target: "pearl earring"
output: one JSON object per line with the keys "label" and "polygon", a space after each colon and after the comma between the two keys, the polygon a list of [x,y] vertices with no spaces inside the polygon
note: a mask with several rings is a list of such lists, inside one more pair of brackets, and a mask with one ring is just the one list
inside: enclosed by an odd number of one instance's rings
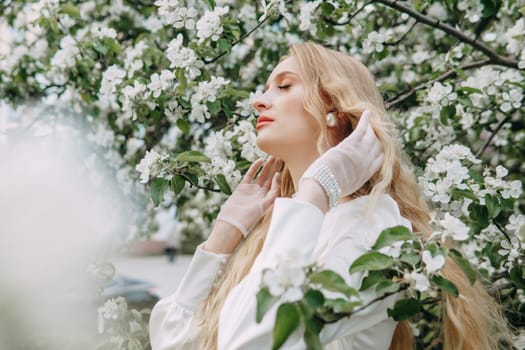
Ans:
{"label": "pearl earring", "polygon": [[331,112],[326,115],[326,123],[328,127],[335,127],[337,124],[337,118],[334,113]]}

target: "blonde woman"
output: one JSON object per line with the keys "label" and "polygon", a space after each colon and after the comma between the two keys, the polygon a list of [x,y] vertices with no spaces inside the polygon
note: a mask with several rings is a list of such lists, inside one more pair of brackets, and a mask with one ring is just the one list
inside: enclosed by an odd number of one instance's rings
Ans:
{"label": "blonde woman", "polygon": [[[153,350],[182,349],[256,350],[271,349],[272,333],[277,306],[267,312],[261,323],[255,322],[256,294],[260,288],[262,270],[276,267],[283,258],[291,255],[305,263],[315,262],[344,276],[348,284],[359,288],[360,274],[347,275],[348,268],[356,258],[366,252],[383,229],[401,224],[417,232],[428,233],[429,211],[419,193],[412,174],[403,163],[393,130],[372,76],[364,66],[347,55],[309,43],[291,47],[290,55],[282,59],[268,78],[264,94],[253,103],[259,114],[257,121],[257,145],[272,157],[263,165],[263,160],[254,163],[239,186],[222,207],[208,240],[199,246],[178,290],[171,296],[160,301],[153,310],[150,322],[150,336]],[[479,285],[474,287],[450,263],[445,275],[458,286],[462,296],[457,299],[446,300],[446,316],[443,321],[443,349],[496,349],[491,320],[500,318],[494,303]],[[413,349],[413,337],[407,324],[395,322],[387,316],[386,310],[393,305],[398,296],[394,295],[348,318],[327,326],[321,331],[321,340],[325,349]],[[296,331],[287,340],[282,349],[305,349],[301,331]]]}

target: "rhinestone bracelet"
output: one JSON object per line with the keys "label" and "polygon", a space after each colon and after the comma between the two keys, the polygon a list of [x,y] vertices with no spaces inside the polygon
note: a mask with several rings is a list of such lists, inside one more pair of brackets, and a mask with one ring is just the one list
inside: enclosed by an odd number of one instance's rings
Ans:
{"label": "rhinestone bracelet", "polygon": [[322,164],[313,171],[313,173],[311,177],[317,181],[321,185],[325,192],[328,198],[328,205],[330,209],[335,207],[341,195],[341,191],[336,179],[332,172],[328,167]]}

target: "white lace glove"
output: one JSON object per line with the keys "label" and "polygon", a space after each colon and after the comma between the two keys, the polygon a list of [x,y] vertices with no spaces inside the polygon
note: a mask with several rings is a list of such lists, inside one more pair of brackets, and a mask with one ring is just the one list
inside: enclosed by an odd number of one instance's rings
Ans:
{"label": "white lace glove", "polygon": [[356,191],[370,179],[380,167],[383,160],[383,151],[382,146],[369,123],[369,111],[364,111],[356,128],[352,133],[337,145],[331,148],[314,161],[307,169],[301,178],[299,185],[300,188],[302,179],[311,178],[317,181],[323,188],[327,195],[329,202],[329,209],[335,206],[340,197],[348,195]]}
{"label": "white lace glove", "polygon": [[248,234],[255,225],[262,217],[266,209],[273,203],[280,193],[280,176],[278,172],[282,167],[282,161],[278,160],[270,156],[256,180],[255,177],[258,171],[264,165],[264,160],[260,159],[254,162],[249,169],[241,182],[223,205],[216,219],[229,223],[240,230],[244,238]]}

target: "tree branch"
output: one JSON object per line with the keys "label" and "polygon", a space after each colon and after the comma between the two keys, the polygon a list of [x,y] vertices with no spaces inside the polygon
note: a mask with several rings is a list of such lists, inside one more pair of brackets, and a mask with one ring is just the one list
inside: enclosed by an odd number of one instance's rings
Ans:
{"label": "tree branch", "polygon": [[440,21],[429,17],[416,11],[413,9],[401,3],[398,3],[398,0],[372,0],[374,1],[407,14],[419,22],[441,30],[450,35],[482,52],[489,57],[491,63],[512,68],[518,69],[518,62],[516,59],[499,55],[492,49],[476,39],[470,37],[453,27]]}
{"label": "tree branch", "polygon": [[343,25],[349,24],[354,17],[358,14],[368,5],[372,2],[374,1],[372,0],[367,2],[366,3],[353,13],[352,13],[346,21],[340,23],[327,17],[323,15],[322,18],[322,19],[330,24],[338,26]]}
{"label": "tree branch", "polygon": [[426,88],[430,85],[436,82],[440,82],[453,77],[457,76],[457,70],[462,70],[464,71],[480,67],[491,63],[490,59],[485,59],[487,60],[478,61],[465,64],[450,70],[444,73],[438,77],[432,80],[425,82],[421,83],[415,87],[392,98],[385,102],[385,108],[388,109],[392,107],[401,103],[410,97],[419,90]]}
{"label": "tree branch", "polygon": [[476,153],[476,157],[480,157],[488,147],[497,133],[498,133],[506,122],[508,122],[511,117],[511,115],[507,115],[497,126],[492,132],[491,134],[483,146]]}
{"label": "tree branch", "polygon": [[372,300],[367,304],[353,310],[354,311],[339,313],[334,313],[338,316],[337,320],[329,321],[323,321],[327,324],[334,323],[338,322],[341,318],[345,317],[349,317],[356,313],[357,313],[369,307],[377,302],[378,302],[387,298],[392,295],[396,294],[409,288],[409,284],[403,284],[398,291],[394,292],[389,292],[382,295]]}
{"label": "tree branch", "polygon": [[415,25],[419,23],[417,20],[416,20],[406,32],[397,40],[393,42],[384,42],[383,44],[386,46],[397,46],[412,30],[415,26]]}
{"label": "tree branch", "polygon": [[[266,16],[266,17],[250,30],[244,34],[237,40],[231,43],[232,47],[238,44],[251,34],[256,30],[272,16]],[[205,60],[204,63],[207,64],[212,63],[216,61],[228,53],[229,52],[225,51],[220,54],[212,59],[208,61]]]}

